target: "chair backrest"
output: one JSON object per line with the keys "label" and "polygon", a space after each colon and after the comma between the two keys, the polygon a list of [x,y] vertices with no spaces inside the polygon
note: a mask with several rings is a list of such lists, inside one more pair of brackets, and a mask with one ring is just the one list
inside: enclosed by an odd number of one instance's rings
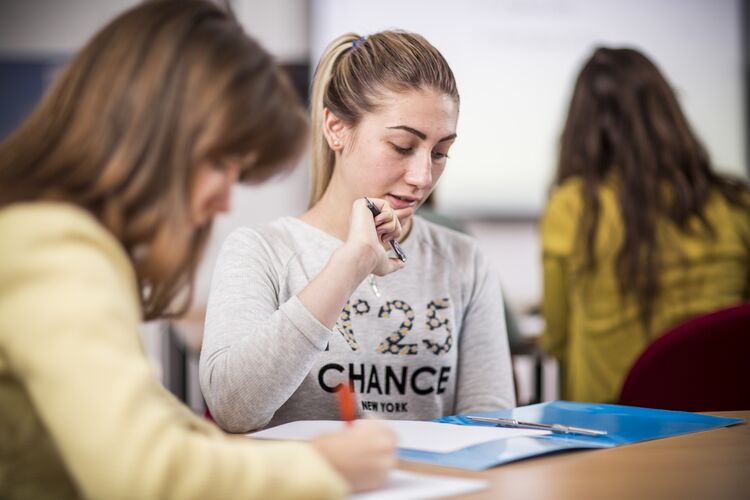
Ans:
{"label": "chair backrest", "polygon": [[651,343],[632,366],[622,388],[619,404],[672,410],[693,411],[726,411],[750,409],[750,303],[693,318],[675,327]]}

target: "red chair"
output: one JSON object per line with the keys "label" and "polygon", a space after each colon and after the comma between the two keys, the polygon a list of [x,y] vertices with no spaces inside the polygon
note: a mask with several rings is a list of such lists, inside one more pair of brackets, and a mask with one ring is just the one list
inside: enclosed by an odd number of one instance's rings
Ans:
{"label": "red chair", "polygon": [[648,346],[631,368],[624,383],[618,403],[625,405],[685,411],[717,411],[750,410],[750,303],[693,318],[671,329]]}

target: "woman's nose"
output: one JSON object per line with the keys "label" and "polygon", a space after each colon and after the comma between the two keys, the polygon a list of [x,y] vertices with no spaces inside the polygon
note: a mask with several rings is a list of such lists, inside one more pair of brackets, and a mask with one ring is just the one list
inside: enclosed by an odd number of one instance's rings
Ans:
{"label": "woman's nose", "polygon": [[430,153],[425,157],[421,155],[415,155],[414,159],[409,166],[405,178],[406,182],[421,189],[429,189],[432,185],[432,159]]}

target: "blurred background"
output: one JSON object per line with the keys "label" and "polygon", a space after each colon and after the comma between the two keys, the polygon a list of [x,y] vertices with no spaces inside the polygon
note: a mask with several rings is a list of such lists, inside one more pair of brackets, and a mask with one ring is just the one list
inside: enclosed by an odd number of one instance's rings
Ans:
{"label": "blurred background", "polygon": [[[689,119],[720,171],[748,176],[748,27],[750,0],[477,0],[462,2],[442,0],[274,0],[227,0],[240,22],[275,56],[292,77],[302,97],[306,100],[312,70],[328,41],[350,30],[365,35],[379,30],[397,28],[421,33],[444,54],[455,74],[462,99],[457,138],[447,169],[434,195],[434,211],[449,218],[477,238],[497,272],[515,321],[516,335],[513,345],[519,404],[552,399],[558,396],[555,364],[529,347],[543,327],[537,314],[541,292],[540,250],[537,224],[555,169],[558,140],[575,78],[582,63],[597,45],[630,46],[642,50],[658,64],[675,88]],[[133,0],[0,0],[0,141],[14,129],[38,101],[57,70],[109,19],[138,2]],[[219,218],[200,270],[194,304],[188,318],[179,322],[144,325],[144,340],[163,383],[199,412],[204,404],[197,383],[197,359],[202,333],[202,319],[214,262],[222,240],[237,225],[263,223],[278,216],[301,213],[307,207],[308,167],[305,159],[293,172],[264,186],[236,188],[231,214]]]}

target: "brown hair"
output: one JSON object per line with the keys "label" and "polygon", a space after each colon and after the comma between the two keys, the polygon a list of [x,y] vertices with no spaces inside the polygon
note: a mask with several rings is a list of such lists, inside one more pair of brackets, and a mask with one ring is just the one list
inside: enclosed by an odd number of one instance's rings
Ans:
{"label": "brown hair", "polygon": [[454,76],[447,62],[438,50],[420,35],[401,31],[383,31],[365,38],[353,33],[345,34],[332,41],[326,49],[315,71],[311,100],[312,142],[312,176],[310,202],[310,208],[321,198],[330,181],[335,161],[335,154],[329,147],[323,133],[323,110],[327,108],[350,126],[356,126],[363,114],[377,109],[376,99],[385,90],[400,92],[431,88],[449,95],[458,103],[459,97]]}
{"label": "brown hair", "polygon": [[689,125],[670,86],[655,65],[644,54],[632,49],[597,48],[578,76],[563,133],[556,179],[558,185],[573,177],[583,179],[584,207],[579,227],[585,245],[584,258],[586,271],[595,268],[594,243],[600,212],[599,187],[614,176],[621,215],[624,226],[624,239],[616,260],[616,271],[622,294],[633,292],[640,306],[642,323],[648,333],[655,299],[659,293],[659,249],[657,245],[656,224],[659,219],[669,220],[686,233],[692,230],[690,222],[695,216],[709,235],[713,235],[713,229],[705,215],[705,206],[710,194],[716,190],[732,204],[747,206],[747,187],[740,182],[715,173],[706,152]]}
{"label": "brown hair", "polygon": [[[208,2],[188,0],[145,3],[119,16],[100,31],[69,64],[31,115],[7,141],[0,145],[0,207],[22,201],[57,200],[77,204],[90,212],[121,242],[134,265],[139,282],[144,316],[150,320],[169,311],[182,312],[189,303],[196,268],[210,227],[195,229],[190,219],[190,194],[198,165],[210,161],[220,168],[223,160],[240,162],[242,179],[249,182],[264,180],[302,147],[306,129],[305,114],[293,89],[267,52],[245,33],[229,14]],[[188,287],[184,302],[176,306],[173,299]]]}

